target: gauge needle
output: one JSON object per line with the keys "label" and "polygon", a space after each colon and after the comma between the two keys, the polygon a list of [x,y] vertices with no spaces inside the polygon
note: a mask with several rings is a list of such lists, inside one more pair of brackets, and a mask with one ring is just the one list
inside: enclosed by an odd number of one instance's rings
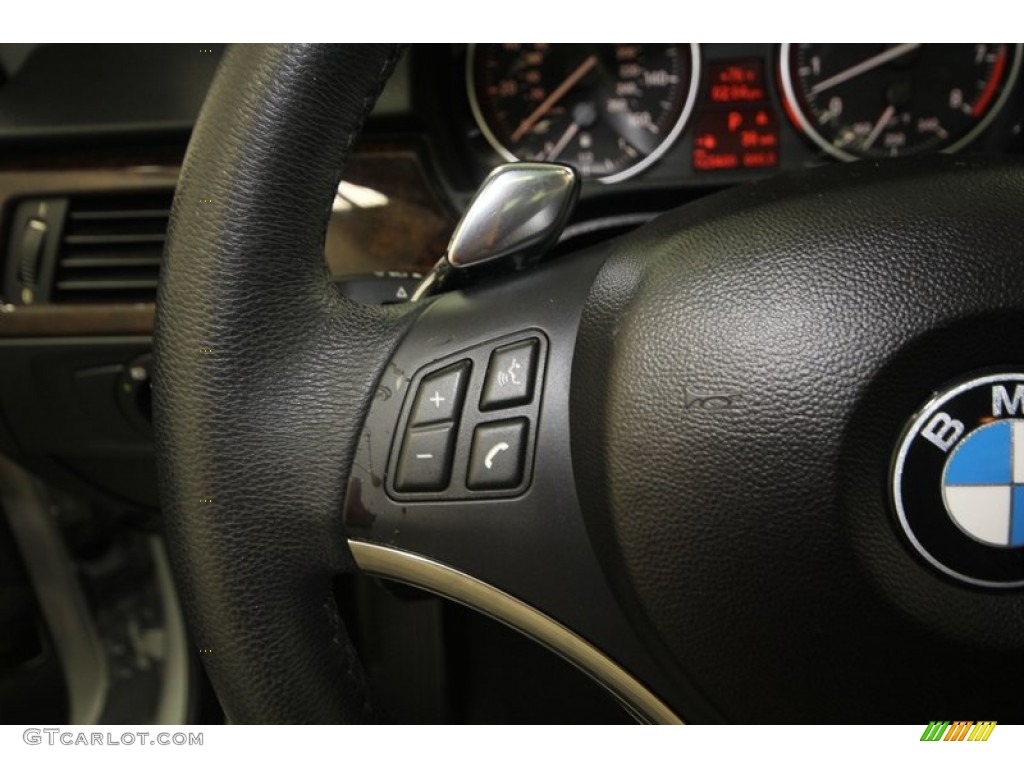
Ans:
{"label": "gauge needle", "polygon": [[596,55],[592,54],[577,66],[562,83],[553,90],[548,96],[528,117],[523,120],[511,135],[512,143],[517,142],[574,86],[599,62]]}
{"label": "gauge needle", "polygon": [[895,113],[895,106],[889,105],[882,114],[863,143],[863,150],[869,149],[877,139],[882,131],[889,122]]}
{"label": "gauge needle", "polygon": [[576,122],[572,122],[557,142],[547,154],[545,159],[548,163],[554,161],[578,132],[580,127]]}
{"label": "gauge needle", "polygon": [[894,46],[876,55],[838,73],[814,85],[809,91],[809,95],[813,97],[831,88],[885,64],[919,47],[921,43],[906,43]]}

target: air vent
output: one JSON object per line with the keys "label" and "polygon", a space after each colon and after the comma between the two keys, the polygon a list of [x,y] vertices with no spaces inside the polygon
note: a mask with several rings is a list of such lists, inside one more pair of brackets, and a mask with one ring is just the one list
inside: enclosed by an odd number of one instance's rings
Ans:
{"label": "air vent", "polygon": [[168,191],[110,195],[76,196],[69,198],[67,215],[58,248],[50,301],[64,303],[97,302],[151,302],[155,300],[160,260],[165,240],[173,192]]}

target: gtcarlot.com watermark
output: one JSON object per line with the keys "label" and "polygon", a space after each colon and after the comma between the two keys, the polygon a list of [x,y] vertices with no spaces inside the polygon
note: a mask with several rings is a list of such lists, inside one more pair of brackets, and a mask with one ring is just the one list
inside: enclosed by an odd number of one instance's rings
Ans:
{"label": "gtcarlot.com watermark", "polygon": [[203,746],[204,733],[199,732],[166,732],[126,731],[118,733],[90,731],[68,730],[57,728],[29,728],[24,731],[22,737],[25,743],[30,745],[99,746]]}

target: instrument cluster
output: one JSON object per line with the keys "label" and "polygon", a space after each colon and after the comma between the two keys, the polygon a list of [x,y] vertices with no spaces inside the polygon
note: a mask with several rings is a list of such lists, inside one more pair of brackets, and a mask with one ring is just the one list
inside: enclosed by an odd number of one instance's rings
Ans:
{"label": "instrument cluster", "polygon": [[461,110],[466,155],[478,176],[498,163],[519,160],[564,162],[577,168],[593,190],[600,185],[724,185],[823,162],[899,157],[930,152],[1019,151],[1024,107],[1020,91],[1021,43],[932,44],[687,44],[478,44],[460,48],[449,60],[454,110]]}

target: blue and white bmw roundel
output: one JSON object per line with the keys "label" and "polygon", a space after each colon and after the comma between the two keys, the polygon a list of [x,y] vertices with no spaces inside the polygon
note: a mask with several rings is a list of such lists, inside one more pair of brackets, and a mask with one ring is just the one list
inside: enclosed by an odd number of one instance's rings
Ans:
{"label": "blue and white bmw roundel", "polygon": [[953,521],[968,535],[982,542],[995,546],[1024,546],[1024,419],[1007,419],[983,425],[961,440],[947,461],[942,483],[945,506]]}
{"label": "blue and white bmw roundel", "polygon": [[891,490],[894,510],[908,541],[927,562],[949,576],[974,585],[995,587],[1024,586],[1024,372],[981,375],[942,390],[914,416],[898,443],[893,465]]}

